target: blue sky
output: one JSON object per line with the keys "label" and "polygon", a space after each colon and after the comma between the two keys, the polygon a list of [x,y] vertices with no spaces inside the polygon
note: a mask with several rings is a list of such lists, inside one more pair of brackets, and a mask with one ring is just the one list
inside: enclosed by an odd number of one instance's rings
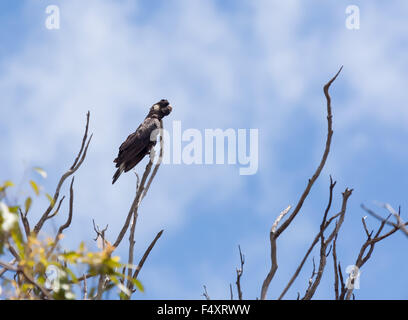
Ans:
{"label": "blue sky", "polygon": [[[81,140],[86,111],[91,110],[91,130],[94,134],[88,157],[75,178],[76,199],[74,221],[63,243],[66,247],[77,246],[82,239],[93,249],[92,217],[101,226],[109,224],[108,237],[115,238],[134,195],[135,181],[133,173],[125,175],[112,187],[113,161],[120,144],[139,124],[152,104],[162,98],[167,98],[175,108],[164,124],[170,127],[173,120],[182,120],[182,128],[255,128],[259,129],[259,172],[252,176],[239,176],[237,166],[163,165],[141,207],[137,230],[136,249],[139,256],[160,229],[166,229],[139,276],[147,292],[136,294],[137,299],[199,299],[205,283],[211,298],[229,298],[229,283],[235,283],[235,268],[239,265],[238,243],[247,257],[242,281],[244,298],[257,298],[269,265],[269,229],[280,211],[290,204],[294,205],[321,157],[326,132],[325,103],[322,87],[344,64],[344,69],[332,88],[334,131],[332,149],[327,164],[298,217],[278,240],[279,269],[267,297],[276,298],[296,267],[316,233],[328,198],[329,173],[337,180],[333,210],[339,210],[342,192],[347,187],[355,188],[338,242],[338,253],[343,267],[354,263],[364,238],[361,203],[374,207],[373,201],[388,202],[395,207],[408,208],[406,196],[408,181],[406,140],[408,116],[406,104],[408,79],[406,1],[225,1],[134,1],[89,0],[33,1],[1,1],[0,8],[0,94],[2,101],[0,112],[0,145],[2,149],[0,180],[20,181],[29,166],[42,166],[50,176],[40,181],[45,191],[52,192],[60,175],[71,165]],[[397,234],[377,246],[372,258],[363,268],[356,299],[407,299],[406,254],[407,241],[402,234]],[[45,7],[50,4],[59,4],[62,24],[59,30],[45,29]],[[350,4],[359,5],[361,17],[360,30],[350,30],[345,27],[345,9]],[[315,298],[331,299],[334,295],[331,260]],[[295,299],[298,291],[304,292],[312,266],[310,261],[286,297]],[[39,210],[47,204],[44,198],[35,203]],[[376,229],[378,222],[369,217],[368,226]],[[28,186],[16,197],[23,198],[29,191]],[[125,246],[117,251],[125,257]]]}

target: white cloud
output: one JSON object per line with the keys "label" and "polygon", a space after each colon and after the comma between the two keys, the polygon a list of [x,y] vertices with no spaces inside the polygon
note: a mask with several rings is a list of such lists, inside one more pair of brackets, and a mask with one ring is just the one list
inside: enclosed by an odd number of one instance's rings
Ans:
{"label": "white cloud", "polygon": [[[36,26],[21,51],[3,61],[4,71],[0,78],[0,92],[5,107],[0,110],[0,122],[6,133],[6,147],[14,177],[22,170],[21,159],[43,167],[50,173],[50,179],[70,165],[81,140],[86,111],[91,109],[91,130],[95,133],[88,156],[76,179],[77,219],[73,224],[86,236],[91,229],[91,216],[101,225],[110,224],[109,232],[112,236],[119,228],[133,197],[134,180],[130,173],[112,187],[110,183],[117,148],[126,136],[135,129],[152,103],[166,96],[175,108],[169,119],[182,120],[183,128],[260,127],[260,175],[254,178],[260,192],[250,197],[251,181],[238,176],[238,167],[210,167],[163,166],[142,206],[138,229],[140,241],[149,241],[152,233],[162,228],[181,229],[192,214],[188,210],[202,193],[211,196],[208,204],[254,201],[256,219],[266,219],[297,199],[299,190],[309,177],[309,170],[320,156],[323,136],[311,135],[309,141],[303,138],[303,116],[310,116],[319,133],[325,134],[325,102],[321,87],[344,63],[345,69],[333,89],[335,126],[345,138],[339,144],[336,156],[329,159],[328,167],[344,170],[344,155],[350,156],[371,145],[370,137],[362,129],[355,134],[347,131],[370,119],[385,126],[397,126],[404,131],[407,116],[405,108],[407,63],[404,55],[398,53],[399,41],[405,38],[402,9],[379,13],[375,5],[363,5],[360,31],[348,31],[343,25],[344,9],[341,4],[331,11],[341,23],[329,32],[303,33],[306,4],[296,1],[259,1],[250,3],[244,17],[247,25],[241,25],[237,18],[208,1],[176,1],[155,10],[147,10],[132,1],[69,1],[61,2],[61,30],[51,31]],[[291,234],[297,237],[293,249],[304,240],[311,227],[305,219],[304,232]],[[296,143],[282,145],[283,137],[297,130],[301,136]],[[290,167],[281,168],[289,159],[302,159],[302,166],[294,173]],[[292,148],[300,141],[311,145],[304,154],[297,154]],[[253,245],[265,247],[263,237]],[[31,2],[28,7],[41,8],[41,4]],[[170,295],[171,291],[162,291],[162,296]],[[212,282],[219,283],[219,275]]]}

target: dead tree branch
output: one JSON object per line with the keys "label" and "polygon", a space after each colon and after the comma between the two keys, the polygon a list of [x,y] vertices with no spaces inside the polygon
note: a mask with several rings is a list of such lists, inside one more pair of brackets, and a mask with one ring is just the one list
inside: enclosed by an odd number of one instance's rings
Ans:
{"label": "dead tree branch", "polygon": [[238,268],[236,269],[237,277],[236,282],[238,297],[239,300],[242,300],[242,295],[241,282],[241,277],[243,273],[243,268],[245,261],[245,256],[242,254],[240,246],[238,246],[239,250],[240,258],[240,268]]}
{"label": "dead tree branch", "polygon": [[361,207],[368,213],[377,219],[381,221],[386,221],[385,223],[394,227],[395,228],[400,228],[403,233],[407,236],[408,236],[408,229],[406,228],[407,224],[401,219],[400,208],[398,212],[397,212],[393,209],[391,205],[387,203],[386,203],[381,206],[388,210],[389,213],[397,220],[396,224],[392,222],[391,222],[377,214],[373,211],[369,209],[362,204]]}
{"label": "dead tree branch", "polygon": [[51,254],[58,244],[62,236],[63,231],[69,227],[71,225],[73,213],[73,209],[74,193],[73,188],[74,178],[73,176],[71,182],[70,186],[70,190],[69,209],[68,216],[66,222],[62,225],[59,228],[53,244],[49,252],[48,251],[48,256]]}
{"label": "dead tree branch", "polygon": [[205,285],[203,285],[204,291],[205,292],[201,295],[204,296],[206,300],[210,300],[210,296],[208,294],[207,289]]}
{"label": "dead tree branch", "polygon": [[89,120],[90,116],[90,113],[88,110],[87,115],[85,131],[79,153],[73,163],[69,170],[62,175],[56,188],[53,198],[49,206],[39,220],[35,226],[33,231],[36,236],[43,226],[45,222],[49,217],[51,212],[58,200],[61,188],[63,184],[66,179],[77,171],[82,164],[86,156],[89,145],[92,138],[92,133],[88,139]]}
{"label": "dead tree branch", "polygon": [[289,211],[291,208],[290,204],[286,209],[281,212],[276,220],[272,226],[270,233],[271,259],[271,267],[263,283],[261,290],[261,300],[265,300],[266,298],[267,291],[269,287],[270,283],[274,276],[278,267],[277,261],[276,246],[276,233],[277,227],[279,223],[282,219]]}
{"label": "dead tree branch", "polygon": [[[129,226],[132,216],[138,209],[142,200],[146,194],[150,186],[152,181],[154,178],[161,163],[161,159],[163,154],[163,136],[161,133],[160,138],[160,155],[157,163],[156,164],[152,174],[145,189],[145,186],[147,179],[151,171],[153,165],[154,155],[154,149],[152,149],[150,159],[146,167],[140,183],[137,190],[136,195],[131,206],[124,224],[116,240],[113,245],[116,249],[118,247],[122,240]],[[161,120],[161,129],[163,129],[163,124]]]}
{"label": "dead tree branch", "polygon": [[[146,250],[138,264],[134,272],[132,278],[136,280],[147,258],[158,240],[161,236],[163,234],[164,230],[161,230],[156,236],[152,242]],[[131,291],[133,288],[133,282],[132,282],[129,288]]]}
{"label": "dead tree branch", "polygon": [[[155,154],[155,150],[152,148],[150,152],[150,157],[141,180],[139,184],[139,178],[137,175],[137,188],[135,197],[130,208],[124,224],[117,237],[113,245],[114,249],[118,247],[122,241],[130,225],[131,225],[129,237],[128,278],[127,283],[127,287],[132,291],[134,285],[132,279],[136,279],[137,276],[147,257],[157,241],[163,233],[162,229],[158,234],[143,256],[132,277],[130,266],[133,264],[134,254],[134,247],[135,243],[134,238],[135,231],[138,214],[138,210],[143,199],[146,195],[154,178],[155,177],[161,163],[163,155],[163,136],[162,132],[163,128],[163,123],[160,119],[160,150],[159,157],[154,167],[152,174],[150,175],[153,165]],[[104,287],[107,283],[103,282],[100,277],[99,287],[102,293]],[[99,294],[96,298],[100,298]]]}
{"label": "dead tree branch", "polygon": [[335,296],[335,300],[338,300],[339,298],[339,273],[337,261],[337,252],[336,247],[338,234],[336,234],[333,240],[332,258],[333,258],[334,278],[334,286]]}
{"label": "dead tree branch", "polygon": [[[359,271],[370,258],[375,248],[375,244],[387,238],[399,230],[401,230],[401,225],[392,224],[393,228],[387,232],[382,234],[385,225],[389,224],[389,218],[394,214],[390,213],[388,217],[382,220],[380,225],[373,237],[373,231],[369,232],[368,231],[364,218],[363,221],[363,227],[367,236],[366,240],[361,247],[361,248],[355,263],[355,267],[357,271],[357,275],[354,274],[350,276],[347,282],[347,285],[343,287],[341,292],[339,296],[339,300],[350,300],[353,295],[355,281],[358,276]],[[363,206],[362,206],[365,211],[372,215],[373,211]],[[407,226],[405,222],[404,227]]]}
{"label": "dead tree branch", "polygon": [[340,73],[343,67],[341,67],[335,76],[325,85],[323,89],[327,102],[327,136],[326,140],[325,149],[322,158],[318,167],[313,175],[309,180],[307,186],[290,216],[288,218],[279,228],[276,233],[276,239],[286,229],[296,216],[299,212],[311,189],[314,183],[319,176],[327,160],[330,149],[332,138],[333,133],[332,126],[332,115],[331,98],[329,94],[329,89],[331,85],[336,79]]}
{"label": "dead tree branch", "polygon": [[[333,196],[333,190],[335,186],[336,182],[333,182],[332,178],[330,175],[329,197],[329,201],[325,211],[324,215],[320,229],[320,231],[316,236],[314,240],[307,251],[299,266],[281,294],[278,299],[281,300],[287,292],[295,280],[298,276],[304,265],[308,257],[312,251],[316,244],[317,244],[322,232],[324,232],[335,218],[337,218],[338,214],[332,217],[327,221],[326,222],[327,215],[331,207],[332,200]],[[323,229],[322,227],[323,224]]]}
{"label": "dead tree branch", "polygon": [[344,220],[347,204],[348,199],[351,195],[353,190],[347,188],[343,193],[343,200],[339,218],[335,225],[335,227],[331,234],[328,237],[325,241],[324,233],[325,219],[327,218],[327,214],[328,210],[327,209],[321,226],[320,239],[320,260],[319,267],[317,272],[316,277],[309,289],[306,293],[302,300],[310,300],[313,296],[318,286],[323,275],[324,270],[326,265],[327,257],[327,247],[333,240],[338,233]]}
{"label": "dead tree branch", "polygon": [[[272,233],[270,233],[271,253],[271,257],[272,263],[271,268],[262,285],[261,292],[261,300],[266,299],[266,295],[269,285],[275,274],[278,267],[276,256],[276,241],[282,232],[290,225],[301,209],[314,183],[319,176],[327,160],[330,149],[333,134],[332,125],[332,115],[331,98],[329,94],[329,89],[331,85],[336,79],[340,73],[343,67],[341,67],[335,76],[325,85],[323,89],[327,102],[327,135],[325,147],[320,163],[312,177],[310,178],[306,187],[293,211],[282,225]],[[282,218],[278,221],[275,221],[276,226]]]}

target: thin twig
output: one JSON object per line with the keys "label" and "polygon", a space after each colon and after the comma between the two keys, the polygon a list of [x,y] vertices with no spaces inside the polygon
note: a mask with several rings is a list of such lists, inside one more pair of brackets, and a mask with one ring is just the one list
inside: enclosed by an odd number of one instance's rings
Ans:
{"label": "thin twig", "polygon": [[24,268],[20,267],[19,267],[17,271],[17,272],[22,274],[26,279],[27,281],[39,289],[44,296],[47,297],[48,300],[54,300],[51,294],[43,287],[34,280],[29,274],[25,272]]}
{"label": "thin twig", "polygon": [[324,231],[330,224],[340,213],[332,217],[327,221],[326,222],[327,216],[327,215],[331,207],[332,200],[333,194],[333,190],[335,186],[336,182],[333,182],[332,178],[330,175],[329,197],[329,201],[324,214],[321,226],[320,227],[320,231],[316,236],[306,253],[300,264],[279,297],[278,300],[281,300],[287,292],[295,280],[298,276],[304,265],[308,257],[317,243],[321,235]]}
{"label": "thin twig", "polygon": [[307,186],[290,216],[288,218],[280,227],[276,232],[276,238],[287,228],[299,212],[313,185],[319,176],[326,162],[330,149],[333,132],[332,127],[332,117],[331,98],[329,94],[329,89],[331,85],[336,79],[340,73],[343,67],[341,67],[337,73],[324,87],[324,92],[327,102],[327,119],[328,129],[326,143],[324,152],[322,158],[318,167],[311,179],[309,179]]}
{"label": "thin twig", "polygon": [[[134,253],[134,249],[135,241],[134,239],[136,226],[138,215],[138,207],[136,207],[134,212],[133,215],[133,222],[132,220],[131,227],[129,237],[129,247],[128,260],[128,264],[129,266],[133,265]],[[128,279],[127,286],[130,290],[132,287],[132,269],[128,267]],[[139,184],[139,178],[137,174],[136,175],[136,179],[137,177],[136,184],[136,193],[138,192]]]}
{"label": "thin twig", "polygon": [[337,267],[337,254],[336,247],[338,234],[337,233],[333,241],[333,248],[332,253],[334,272],[334,286],[335,296],[335,300],[338,300],[339,298],[339,275]]}
{"label": "thin twig", "polygon": [[161,236],[163,234],[164,230],[161,230],[156,236],[152,242],[146,250],[138,264],[134,272],[132,277],[133,279],[137,279],[138,275],[151,251],[155,245],[158,240]]}
{"label": "thin twig", "polygon": [[20,215],[24,230],[26,235],[26,236],[27,241],[30,235],[30,227],[29,222],[27,218],[27,212],[25,213],[22,212],[21,208],[17,209],[19,210]]}
{"label": "thin twig", "polygon": [[[313,175],[309,180],[307,185],[298,202],[293,211],[277,230],[270,234],[271,250],[271,257],[272,263],[271,268],[262,285],[261,292],[261,300],[266,299],[266,293],[269,287],[269,285],[275,274],[278,267],[276,259],[276,240],[280,235],[291,223],[299,212],[302,207],[304,202],[309,194],[314,183],[319,176],[327,160],[330,149],[333,132],[332,127],[332,117],[331,98],[329,94],[329,89],[331,85],[339,75],[343,67],[341,67],[335,76],[325,85],[323,89],[327,102],[327,135],[325,149],[319,165]],[[277,227],[276,220],[275,222]]]}
{"label": "thin twig", "polygon": [[55,237],[54,242],[50,250],[47,255],[49,257],[54,250],[57,246],[59,241],[61,238],[63,231],[69,227],[72,221],[73,211],[74,192],[73,189],[74,178],[73,176],[71,181],[70,188],[70,193],[69,206],[69,210],[67,219],[65,223],[59,227],[57,234]]}
{"label": "thin twig", "polygon": [[[3,268],[0,272],[0,277],[2,277],[4,273],[10,270],[11,269],[9,269],[5,267],[3,267]],[[7,266],[13,266],[13,264],[17,261],[14,257],[8,264],[7,262]],[[2,265],[1,262],[0,265]],[[11,271],[13,271],[12,269]]]}
{"label": "thin twig", "polygon": [[245,261],[245,256],[242,254],[240,246],[238,246],[239,250],[240,258],[240,268],[238,268],[236,269],[237,277],[236,282],[238,297],[239,300],[242,300],[242,295],[241,282],[240,282],[242,274],[243,274],[243,268]]}
{"label": "thin twig", "polygon": [[271,259],[271,267],[262,285],[260,299],[265,301],[266,297],[267,291],[269,287],[270,283],[273,278],[276,271],[278,267],[277,261],[276,246],[276,230],[279,223],[282,219],[289,211],[291,208],[290,204],[286,209],[281,212],[277,218],[272,226],[270,233]]}
{"label": "thin twig", "polygon": [[[359,271],[365,263],[369,260],[374,250],[376,243],[385,239],[393,234],[397,231],[400,230],[400,226],[396,225],[390,230],[382,235],[381,234],[384,227],[387,223],[392,214],[390,214],[387,218],[382,221],[377,231],[374,236],[368,235],[366,240],[363,244],[361,248],[358,256],[355,263],[355,268],[356,266]],[[340,295],[340,300],[346,299],[347,300],[351,300],[354,288],[355,278],[351,276],[348,287],[343,289]]]}
{"label": "thin twig", "polygon": [[328,246],[334,238],[339,231],[344,219],[346,211],[348,198],[352,195],[353,189],[346,189],[343,193],[343,199],[341,211],[341,214],[338,221],[337,221],[334,229],[327,239],[326,241],[322,232],[320,236],[321,242],[320,255],[320,259],[319,268],[315,279],[309,290],[305,295],[302,300],[310,300],[313,296],[316,290],[320,283],[326,264],[327,258],[326,251]]}
{"label": "thin twig", "polygon": [[33,231],[36,236],[40,230],[49,216],[57,201],[58,201],[60,190],[65,180],[70,176],[75,173],[82,164],[86,156],[89,145],[92,138],[92,133],[87,141],[88,134],[90,113],[88,110],[87,115],[85,131],[82,142],[80,150],[73,164],[68,171],[64,173],[61,177],[57,186],[53,197],[53,201],[52,201],[35,226]]}
{"label": "thin twig", "polygon": [[84,285],[83,292],[83,294],[84,292],[83,297],[84,295],[83,300],[87,300],[87,282],[86,277],[84,277],[83,285]]}
{"label": "thin twig", "polygon": [[392,206],[387,203],[381,205],[390,212],[396,219],[397,221],[397,224],[394,223],[389,221],[377,214],[373,211],[366,207],[362,204],[361,207],[368,213],[376,218],[381,221],[386,221],[385,223],[394,227],[395,228],[400,228],[403,233],[407,236],[408,236],[408,230],[406,227],[408,224],[401,219],[400,212],[397,213],[392,207]]}
{"label": "thin twig", "polygon": [[204,296],[206,300],[210,300],[210,296],[208,294],[207,289],[205,285],[203,285],[204,291],[205,292],[201,295]]}
{"label": "thin twig", "polygon": [[147,165],[144,173],[139,187],[135,197],[131,206],[124,224],[116,240],[113,245],[116,249],[118,247],[122,240],[129,226],[132,216],[137,209],[140,204],[141,196],[144,189],[144,185],[151,170],[152,164],[151,160]]}

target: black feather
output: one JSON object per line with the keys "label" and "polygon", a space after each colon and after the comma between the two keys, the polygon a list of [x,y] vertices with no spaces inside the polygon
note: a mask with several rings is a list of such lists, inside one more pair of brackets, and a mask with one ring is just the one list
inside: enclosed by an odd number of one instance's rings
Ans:
{"label": "black feather", "polygon": [[160,120],[171,112],[173,108],[169,105],[168,101],[163,99],[151,107],[149,112],[142,124],[140,124],[136,131],[128,136],[126,140],[121,144],[117,158],[114,160],[117,170],[114,174],[112,184],[117,180],[123,171],[127,172],[136,166],[146,155],[150,153],[151,148],[156,144],[155,136],[152,135],[156,129],[160,129]]}

